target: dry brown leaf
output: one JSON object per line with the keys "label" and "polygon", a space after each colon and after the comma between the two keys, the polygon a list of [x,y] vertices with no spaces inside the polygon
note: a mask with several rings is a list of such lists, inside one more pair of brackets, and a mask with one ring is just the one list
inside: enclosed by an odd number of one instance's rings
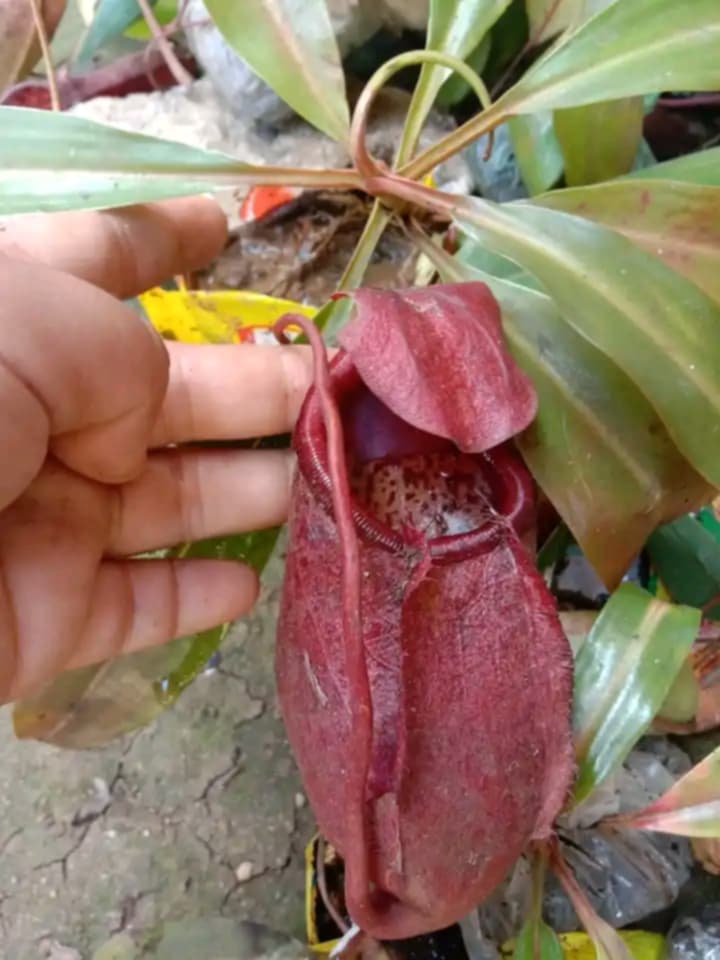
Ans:
{"label": "dry brown leaf", "polygon": [[[28,74],[40,58],[40,49],[35,30],[31,0],[3,0],[0,4],[0,93]],[[64,12],[67,0],[38,0],[42,13],[48,36],[52,36],[60,21]]]}
{"label": "dry brown leaf", "polygon": [[706,871],[714,875],[720,876],[720,839],[712,838],[691,838],[691,844],[695,857]]}

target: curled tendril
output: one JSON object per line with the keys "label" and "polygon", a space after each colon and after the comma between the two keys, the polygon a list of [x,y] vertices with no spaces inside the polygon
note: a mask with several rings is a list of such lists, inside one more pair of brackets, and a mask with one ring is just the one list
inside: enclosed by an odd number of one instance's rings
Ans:
{"label": "curled tendril", "polygon": [[358,538],[353,517],[348,474],[345,458],[343,429],[339,410],[332,390],[326,346],[318,329],[311,321],[301,315],[287,314],[274,325],[273,332],[281,342],[287,342],[286,331],[289,326],[299,326],[310,343],[313,356],[314,385],[322,412],[327,439],[328,472],[331,482],[332,503],[342,559],[342,604],[347,678],[353,690],[352,707],[353,753],[359,762],[349,765],[346,782],[346,821],[349,834],[354,837],[353,846],[359,853],[346,877],[346,884],[354,891],[354,900],[363,910],[368,909],[371,894],[369,871],[365,793],[372,736],[372,703],[361,623],[361,575]]}
{"label": "curled tendril", "polygon": [[[367,124],[370,110],[378,93],[394,74],[407,67],[423,63],[429,63],[444,66],[459,74],[468,84],[478,98],[484,109],[489,109],[492,101],[486,86],[480,77],[463,61],[448,54],[430,50],[420,50],[401,54],[388,61],[379,68],[367,83],[357,103],[353,118],[350,138],[353,161],[359,173],[366,179],[374,179],[385,176],[388,172],[384,165],[380,164],[367,150],[366,137]],[[486,158],[491,154],[493,140],[491,131]]]}

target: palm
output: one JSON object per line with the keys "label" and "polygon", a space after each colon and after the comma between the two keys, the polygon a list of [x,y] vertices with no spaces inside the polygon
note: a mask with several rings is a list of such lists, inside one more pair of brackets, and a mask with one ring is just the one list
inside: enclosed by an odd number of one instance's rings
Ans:
{"label": "palm", "polygon": [[[20,221],[6,228],[1,246],[15,261],[0,259],[0,287],[13,291],[0,305],[0,447],[5,453],[0,495],[0,701],[30,693],[63,669],[80,666],[209,627],[238,616],[250,607],[258,590],[254,573],[240,564],[209,560],[135,560],[134,555],[187,541],[274,525],[286,516],[292,462],[288,452],[185,446],[188,442],[239,439],[290,430],[310,379],[309,360],[302,348],[163,345],[135,313],[99,288],[130,297],[171,274],[200,265],[221,247],[225,232],[212,202],[184,201],[143,210]],[[188,250],[187,233],[196,234],[205,218],[205,248]],[[33,250],[39,259],[71,269],[96,285],[33,262]],[[117,247],[97,241],[104,230],[120,241]]]}

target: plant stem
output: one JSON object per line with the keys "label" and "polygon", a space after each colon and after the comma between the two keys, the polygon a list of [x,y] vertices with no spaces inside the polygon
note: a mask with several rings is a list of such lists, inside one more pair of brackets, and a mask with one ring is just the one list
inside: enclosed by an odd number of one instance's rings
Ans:
{"label": "plant stem", "polygon": [[311,188],[346,190],[363,190],[363,181],[356,171],[348,169],[325,169],[284,167],[265,167],[253,166],[248,169],[247,165],[238,163],[239,170],[203,174],[203,179],[222,185],[235,186],[242,185],[263,186],[270,185],[297,186]]}
{"label": "plant stem", "polygon": [[464,282],[471,278],[463,271],[468,269],[463,264],[453,257],[444,249],[435,243],[422,229],[415,220],[411,220],[410,224],[405,224],[405,228],[409,237],[417,248],[426,256],[441,276],[444,282]]}
{"label": "plant stem", "polygon": [[632,960],[629,950],[619,936],[617,931],[599,917],[587,896],[576,879],[575,875],[564,859],[557,840],[551,843],[549,853],[551,866],[573,907],[581,923],[595,945],[597,956],[603,956],[610,960]]}
{"label": "plant stem", "polygon": [[390,215],[378,199],[375,199],[371,211],[360,238],[338,284],[338,290],[353,290],[360,286],[376,248],[390,219]]}
{"label": "plant stem", "polygon": [[178,84],[184,86],[190,84],[193,78],[177,57],[173,48],[157,18],[149,0],[137,0],[138,5],[158,47],[162,53],[169,70]]}
{"label": "plant stem", "polygon": [[472,143],[485,133],[490,133],[508,117],[502,98],[484,112],[468,121],[419,155],[407,164],[399,168],[398,173],[407,178],[414,180],[420,179],[440,164],[456,154]]}
{"label": "plant stem", "polygon": [[448,193],[424,186],[397,174],[387,173],[375,177],[366,179],[364,185],[368,192],[376,196],[400,199],[419,206],[452,219],[456,215],[458,202],[461,198]]}
{"label": "plant stem", "polygon": [[62,110],[55,68],[52,59],[47,32],[39,4],[40,0],[28,0],[30,5],[46,71],[52,108],[55,112]]}
{"label": "plant stem", "polygon": [[[376,175],[381,169],[367,151],[366,144],[366,130],[370,110],[378,93],[394,74],[407,67],[423,63],[438,64],[452,69],[464,79],[475,93],[487,112],[491,105],[490,96],[481,78],[463,61],[449,55],[429,50],[421,50],[398,55],[385,63],[374,74],[363,90],[357,103],[352,122],[350,140],[354,163],[361,175],[370,177]],[[410,147],[410,141],[407,141],[406,149]]]}
{"label": "plant stem", "polygon": [[547,845],[539,845],[534,852],[531,867],[531,916],[535,924],[539,925],[542,920],[544,890],[546,878],[549,854]]}
{"label": "plant stem", "polygon": [[345,820],[350,839],[346,845],[355,852],[351,862],[346,862],[346,883],[361,919],[370,908],[371,895],[365,794],[372,743],[373,720],[371,692],[361,623],[361,570],[359,544],[353,516],[342,423],[331,383],[326,346],[318,329],[313,322],[302,316],[288,314],[277,323],[274,330],[279,337],[289,324],[298,324],[308,340],[313,354],[314,386],[321,408],[325,427],[328,465],[334,516],[342,560],[342,612],[346,674],[352,691],[351,702],[352,743],[349,747],[349,754],[353,759],[346,772],[346,801]]}
{"label": "plant stem", "polygon": [[526,55],[539,43],[542,36],[563,2],[563,0],[555,0],[547,10],[545,15],[534,31],[528,38],[526,42],[504,71],[496,83],[493,88],[493,96],[500,92],[519,64]]}
{"label": "plant stem", "polygon": [[[485,108],[490,106],[489,94],[483,82],[467,64],[457,58],[433,50],[411,51],[393,58],[378,69],[365,87],[356,107],[351,132],[351,146],[355,163],[360,175],[374,177],[383,172],[366,150],[366,131],[370,110],[378,92],[396,72],[408,66],[423,63],[441,65],[458,72],[474,91]],[[384,210],[380,201],[376,199],[363,232],[339,284],[339,289],[352,289],[360,285],[376,247],[390,219],[390,214]],[[408,117],[398,153],[397,162],[402,165],[412,154],[419,132],[420,122],[410,123]]]}

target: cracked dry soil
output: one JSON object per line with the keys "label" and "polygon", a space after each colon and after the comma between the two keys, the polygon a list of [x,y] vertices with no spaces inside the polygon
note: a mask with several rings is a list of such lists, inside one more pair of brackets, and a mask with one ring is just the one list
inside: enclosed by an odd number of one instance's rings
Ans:
{"label": "cracked dry soil", "polygon": [[6,960],[40,960],[52,955],[51,942],[70,949],[67,954],[89,960],[96,949],[118,931],[128,931],[142,949],[165,920],[223,916],[251,919],[304,938],[303,849],[314,828],[276,706],[273,666],[275,625],[282,564],[275,557],[264,578],[267,585],[255,616],[237,625],[224,645],[219,669],[201,676],[156,723],[97,752],[71,752],[13,739],[9,710],[0,711],[0,955]]}

